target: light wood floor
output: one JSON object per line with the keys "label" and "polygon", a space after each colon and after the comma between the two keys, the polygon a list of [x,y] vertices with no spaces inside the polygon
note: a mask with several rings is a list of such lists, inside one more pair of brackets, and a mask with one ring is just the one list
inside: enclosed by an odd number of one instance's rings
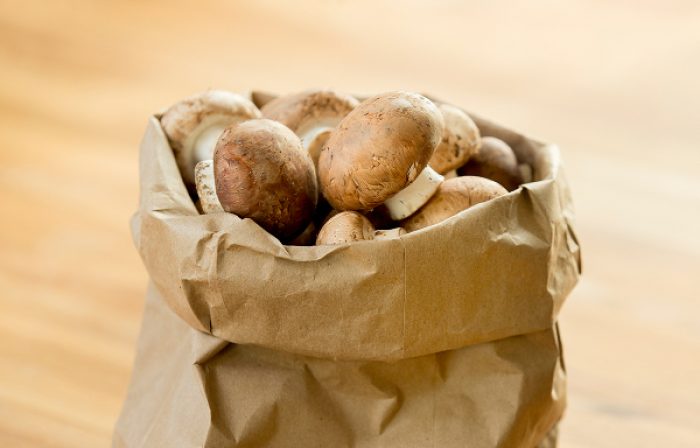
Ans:
{"label": "light wood floor", "polygon": [[320,0],[306,2],[240,1],[171,2],[166,1],[0,1],[0,447],[106,447],[127,386],[142,308],[147,277],[129,238],[128,219],[137,206],[137,146],[148,115],[189,94],[214,86],[240,92],[255,87],[285,93],[318,86],[368,94],[401,88],[428,92],[561,146],[578,211],[578,229],[584,252],[584,278],[564,308],[561,319],[570,379],[570,403],[561,438],[561,447],[699,447],[700,439],[700,3],[693,1],[592,0],[509,2],[407,1],[403,2]]}

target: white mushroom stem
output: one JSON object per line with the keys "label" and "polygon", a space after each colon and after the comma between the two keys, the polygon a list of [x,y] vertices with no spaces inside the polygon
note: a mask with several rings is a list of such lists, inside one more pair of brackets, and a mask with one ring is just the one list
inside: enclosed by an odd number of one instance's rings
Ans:
{"label": "white mushroom stem", "polygon": [[385,201],[384,204],[387,208],[392,219],[398,221],[406,218],[411,215],[427,202],[433,195],[445,178],[435,171],[429,166],[426,167],[413,182],[393,196]]}
{"label": "white mushroom stem", "polygon": [[214,174],[214,165],[213,160],[204,160],[197,163],[195,170],[195,178],[196,188],[202,208],[205,214],[225,212],[217,196]]}

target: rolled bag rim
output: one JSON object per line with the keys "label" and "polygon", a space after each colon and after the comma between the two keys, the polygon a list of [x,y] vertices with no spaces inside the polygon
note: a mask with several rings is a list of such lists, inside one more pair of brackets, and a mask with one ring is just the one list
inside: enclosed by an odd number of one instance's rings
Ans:
{"label": "rolled bag rim", "polygon": [[[535,141],[472,114],[483,135],[499,136],[513,147],[520,160],[531,164],[538,179],[494,200],[470,208],[434,226],[393,239],[334,246],[285,246],[251,220],[228,214],[200,215],[185,187],[157,114],[150,117],[141,146],[141,192],[139,209],[132,219],[132,236],[156,289],[171,309],[191,327],[235,344],[253,344],[302,355],[342,360],[370,360],[391,361],[424,355],[552,328],[563,302],[580,277],[580,254],[574,229],[571,199],[556,146]],[[474,253],[464,254],[462,245],[452,243],[455,239],[463,241]],[[452,259],[460,262],[443,270]],[[513,270],[502,270],[511,261]],[[465,293],[455,298],[455,290]]]}

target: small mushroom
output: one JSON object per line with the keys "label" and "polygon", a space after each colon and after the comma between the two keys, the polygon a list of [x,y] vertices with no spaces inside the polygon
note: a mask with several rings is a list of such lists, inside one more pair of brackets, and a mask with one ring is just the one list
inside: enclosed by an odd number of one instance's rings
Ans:
{"label": "small mushroom", "polygon": [[416,213],[401,223],[408,233],[418,230],[440,222],[476,204],[507,194],[506,190],[496,182],[482,177],[472,176],[463,176],[447,180],[441,184],[436,194]]}
{"label": "small mushroom", "polygon": [[266,103],[261,110],[264,117],[278,121],[288,127],[300,137],[303,147],[308,150],[312,145],[321,146],[323,145],[315,142],[325,131],[335,128],[342,119],[360,103],[354,97],[329,90],[311,90],[296,94],[278,97]]}
{"label": "small mushroom", "polygon": [[404,92],[392,92],[367,99],[346,116],[331,134],[319,157],[319,176],[323,195],[334,208],[342,210],[356,210],[369,211],[384,203],[394,221],[407,217],[424,204],[436,190],[443,178],[428,166],[428,162],[441,139],[444,123],[441,112],[430,100],[416,93]]}
{"label": "small mushroom", "polygon": [[516,189],[521,184],[521,177],[517,159],[512,149],[503,141],[494,137],[483,137],[481,147],[478,154],[471,158],[462,168],[458,169],[459,176],[479,176],[494,180],[502,185],[509,191]]}
{"label": "small mushroom", "polygon": [[353,211],[343,211],[335,214],[325,223],[319,232],[316,241],[316,245],[334,245],[367,240],[396,238],[406,233],[401,227],[391,229],[381,230],[376,230],[368,218],[360,213]]}
{"label": "small mushroom", "polygon": [[445,175],[449,172],[464,165],[471,157],[478,153],[481,143],[481,139],[479,130],[473,120],[464,112],[460,109],[448,104],[440,104],[439,108],[443,116],[445,125],[443,130],[442,139],[429,162],[430,166],[439,173]]}
{"label": "small mushroom", "polygon": [[316,245],[334,245],[347,243],[364,240],[369,240],[373,239],[375,230],[370,221],[363,215],[354,211],[345,211],[336,214],[325,223],[319,232],[316,241]]}
{"label": "small mushroom", "polygon": [[214,157],[214,176],[217,196],[223,209],[244,218],[251,218],[267,231],[282,240],[290,238],[307,226],[312,219],[317,199],[317,183],[312,161],[301,145],[299,138],[284,125],[270,119],[255,119],[225,129],[216,146]]}
{"label": "small mushroom", "polygon": [[210,90],[186,99],[170,107],[161,117],[161,124],[173,150],[183,179],[190,184],[194,183],[194,168],[199,161],[211,159],[218,138],[226,127],[246,120],[261,117],[260,112],[254,104],[243,96],[230,92],[218,90]]}

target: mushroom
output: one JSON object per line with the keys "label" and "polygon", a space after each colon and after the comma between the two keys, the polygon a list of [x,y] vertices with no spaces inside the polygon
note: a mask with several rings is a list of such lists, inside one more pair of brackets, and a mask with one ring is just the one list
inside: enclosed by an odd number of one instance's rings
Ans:
{"label": "mushroom", "polygon": [[479,130],[474,122],[467,114],[457,107],[443,103],[438,106],[444,119],[444,127],[441,141],[429,162],[430,166],[439,173],[445,175],[453,170],[462,166],[473,156],[478,153],[481,142]]}
{"label": "mushroom", "polygon": [[296,94],[278,97],[269,101],[262,107],[261,111],[264,117],[278,121],[288,127],[300,137],[303,147],[308,150],[313,145],[322,147],[322,144],[314,143],[325,131],[335,128],[342,119],[360,103],[354,97],[329,90],[311,90]]}
{"label": "mushroom", "polygon": [[373,239],[375,230],[370,221],[363,215],[357,212],[351,211],[345,211],[336,214],[325,223],[319,232],[316,241],[316,245],[332,245]]}
{"label": "mushroom", "polygon": [[503,141],[494,137],[483,137],[481,147],[477,155],[471,158],[462,168],[458,169],[459,176],[479,176],[494,180],[510,191],[515,189],[521,184],[521,177],[517,159],[512,149]]}
{"label": "mushroom", "polygon": [[303,149],[299,138],[284,125],[270,119],[256,119],[226,128],[217,143],[213,163],[216,195],[224,211],[233,213],[242,218],[250,218],[281,240],[285,240],[297,234],[310,223],[315,208],[318,194],[315,174],[311,159]]}
{"label": "mushroom", "polygon": [[444,122],[440,111],[430,100],[416,93],[404,92],[392,92],[367,99],[346,116],[331,134],[319,157],[318,171],[323,195],[334,208],[342,210],[357,210],[368,211],[384,203],[393,220],[405,218],[422,206],[436,190],[443,178],[428,166],[428,162],[441,139]]}
{"label": "mushroom", "polygon": [[211,159],[218,138],[227,126],[246,120],[260,117],[261,113],[254,104],[243,96],[230,92],[218,90],[210,90],[186,99],[170,107],[161,117],[161,124],[172,148],[183,179],[190,184],[194,183],[194,168],[199,161]]}
{"label": "mushroom", "polygon": [[334,245],[366,240],[395,238],[407,233],[401,228],[397,228],[385,230],[376,230],[367,217],[355,211],[343,211],[335,214],[325,223],[319,232],[316,241],[316,245]]}
{"label": "mushroom", "polygon": [[197,163],[195,170],[195,181],[196,189],[202,211],[206,214],[225,212],[216,193],[216,186],[214,174],[214,164],[213,160],[205,160]]}
{"label": "mushroom", "polygon": [[415,231],[440,222],[476,204],[507,194],[506,190],[496,182],[482,177],[472,176],[463,176],[444,181],[440,186],[436,194],[416,213],[402,222],[403,228],[408,232]]}

